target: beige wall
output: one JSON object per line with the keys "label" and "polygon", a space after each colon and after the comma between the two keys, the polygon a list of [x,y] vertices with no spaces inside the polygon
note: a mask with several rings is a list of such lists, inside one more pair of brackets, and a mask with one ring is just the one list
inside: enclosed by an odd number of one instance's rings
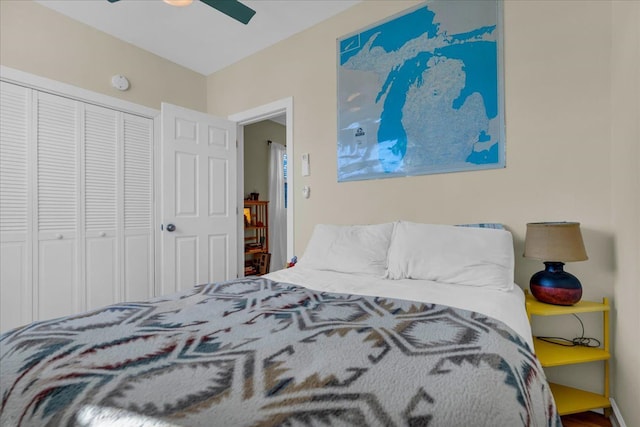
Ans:
{"label": "beige wall", "polygon": [[[295,194],[299,196],[304,185],[312,186],[312,198],[295,197],[296,253],[301,255],[314,224],[372,222],[401,219],[445,223],[500,220],[514,233],[517,254],[521,253],[526,221],[580,220],[590,260],[568,265],[568,270],[581,277],[587,299],[613,297],[614,359],[613,394],[629,426],[640,425],[640,359],[638,345],[640,294],[640,213],[639,93],[640,2],[618,1],[505,1],[505,69],[507,132],[507,169],[344,183],[336,183],[336,38],[417,3],[405,1],[368,1],[207,78],[76,22],[30,1],[0,0],[0,64],[154,108],[164,101],[225,116],[293,95],[294,99],[294,157],[308,151],[312,158],[311,177],[301,177],[299,161],[295,165]],[[598,388],[598,368],[587,365],[569,373],[572,383],[585,381],[587,387]],[[531,274],[541,268],[538,263],[518,258],[516,282],[526,285]],[[110,88],[110,77],[117,73],[128,75],[133,85],[130,91],[122,93]]]}
{"label": "beige wall", "polygon": [[269,161],[270,155],[268,140],[285,145],[286,139],[286,130],[285,126],[270,120],[266,120],[244,126],[244,194],[245,198],[250,192],[259,192],[259,200],[269,200],[268,187],[269,189]]}
{"label": "beige wall", "polygon": [[[0,64],[23,71],[150,107],[159,109],[162,101],[201,111],[206,110],[206,77],[91,28],[29,0],[0,0]],[[129,78],[132,87],[123,93],[110,86],[111,76],[121,73]]]}
{"label": "beige wall", "polygon": [[[581,222],[590,260],[566,266],[583,281],[585,299],[614,298],[613,323],[614,368],[613,391],[628,425],[640,425],[640,408],[634,403],[639,393],[638,332],[638,245],[637,126],[637,80],[635,92],[625,92],[633,71],[628,67],[638,67],[638,52],[617,44],[637,35],[638,16],[627,14],[637,6],[607,1],[505,1],[505,81],[507,136],[507,165],[506,169],[343,183],[336,182],[336,38],[411,6],[416,2],[370,1],[358,5],[333,18],[208,77],[208,112],[225,116],[293,95],[294,105],[293,145],[296,161],[301,153],[309,152],[313,162],[311,177],[301,177],[299,160],[294,167],[296,196],[305,184],[312,187],[311,199],[295,198],[296,253],[301,255],[315,223],[369,223],[402,219],[441,223],[503,221],[514,235],[517,254],[522,252],[525,224],[530,221],[572,220]],[[597,363],[550,373],[550,377],[600,391],[602,366]],[[531,275],[542,267],[538,262],[517,258],[516,282],[526,286]],[[599,319],[586,316],[587,329],[598,337]],[[580,333],[578,324],[564,322],[567,335]],[[558,323],[539,327],[558,328]],[[636,117],[628,117],[635,107]],[[627,228],[634,231],[622,237]]]}
{"label": "beige wall", "polygon": [[612,221],[615,232],[616,276],[614,291],[613,327],[616,331],[613,350],[615,359],[613,395],[618,405],[622,408],[627,426],[640,426],[640,409],[638,403],[640,392],[640,316],[640,109],[640,2],[616,1],[613,6],[612,83],[612,123],[611,141],[612,163]]}

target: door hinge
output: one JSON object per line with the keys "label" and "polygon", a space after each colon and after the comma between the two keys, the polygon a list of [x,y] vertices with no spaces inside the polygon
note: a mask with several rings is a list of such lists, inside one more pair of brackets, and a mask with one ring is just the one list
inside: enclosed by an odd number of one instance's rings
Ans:
{"label": "door hinge", "polygon": [[162,223],[160,226],[160,230],[163,231],[164,229],[164,227]]}

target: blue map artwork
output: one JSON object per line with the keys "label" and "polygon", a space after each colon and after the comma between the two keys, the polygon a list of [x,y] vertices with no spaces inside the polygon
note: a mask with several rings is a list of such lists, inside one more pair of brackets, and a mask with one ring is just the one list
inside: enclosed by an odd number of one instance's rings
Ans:
{"label": "blue map artwork", "polygon": [[501,58],[501,1],[466,1],[436,0],[425,4],[338,40],[338,181],[347,181],[504,167],[504,125]]}

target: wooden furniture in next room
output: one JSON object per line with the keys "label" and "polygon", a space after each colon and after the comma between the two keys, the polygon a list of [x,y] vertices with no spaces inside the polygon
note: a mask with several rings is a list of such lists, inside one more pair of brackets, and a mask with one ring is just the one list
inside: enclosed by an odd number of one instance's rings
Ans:
{"label": "wooden furniture in next room", "polygon": [[245,232],[244,241],[245,247],[244,251],[245,257],[245,276],[265,274],[269,272],[269,262],[270,258],[269,245],[268,214],[268,201],[250,200],[244,200],[244,212]]}

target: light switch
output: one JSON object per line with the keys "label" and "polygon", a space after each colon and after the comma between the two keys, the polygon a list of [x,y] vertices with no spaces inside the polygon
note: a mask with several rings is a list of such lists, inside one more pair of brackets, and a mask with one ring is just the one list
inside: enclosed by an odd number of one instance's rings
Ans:
{"label": "light switch", "polygon": [[310,174],[310,166],[309,155],[308,153],[304,153],[303,155],[302,153],[302,168],[301,166],[302,172],[302,176],[309,176]]}

